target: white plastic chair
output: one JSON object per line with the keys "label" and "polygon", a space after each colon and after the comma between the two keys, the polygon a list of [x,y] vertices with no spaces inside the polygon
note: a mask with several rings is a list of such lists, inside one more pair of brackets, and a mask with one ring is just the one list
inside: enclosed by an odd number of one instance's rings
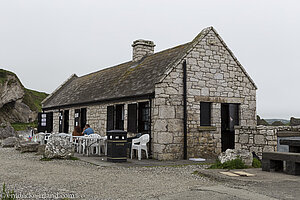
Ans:
{"label": "white plastic chair", "polygon": [[150,138],[149,134],[145,134],[140,137],[136,139],[134,139],[132,140],[131,153],[131,158],[132,160],[133,151],[135,148],[138,152],[138,160],[141,160],[141,151],[144,150],[146,151],[146,156],[148,159],[148,155],[147,144],[149,142]]}
{"label": "white plastic chair", "polygon": [[100,147],[99,141],[100,143],[99,139],[101,139],[101,136],[98,134],[91,134],[86,136],[88,139],[87,155],[89,155],[90,150],[93,153],[94,148],[96,148],[96,154],[100,154],[101,153],[97,151],[100,151],[99,145]]}

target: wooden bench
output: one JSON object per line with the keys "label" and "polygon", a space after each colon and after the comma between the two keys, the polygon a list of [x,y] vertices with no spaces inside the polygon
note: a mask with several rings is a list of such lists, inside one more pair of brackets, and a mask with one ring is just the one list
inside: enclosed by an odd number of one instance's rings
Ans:
{"label": "wooden bench", "polygon": [[[262,170],[265,171],[275,171],[284,172],[291,175],[300,175],[300,153],[282,152],[263,152],[262,157]],[[285,170],[284,167],[284,161],[285,163]]]}

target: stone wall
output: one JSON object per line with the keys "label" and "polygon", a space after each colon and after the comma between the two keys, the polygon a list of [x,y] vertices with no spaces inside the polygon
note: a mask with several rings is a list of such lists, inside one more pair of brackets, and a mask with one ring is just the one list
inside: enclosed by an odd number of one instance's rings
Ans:
{"label": "stone wall", "polygon": [[268,126],[240,126],[235,128],[235,149],[240,149],[247,150],[251,152],[255,152],[260,158],[262,156],[262,152],[272,152],[277,151],[277,135],[278,127]]}
{"label": "stone wall", "polygon": [[235,127],[235,148],[238,149],[242,149],[247,150],[251,152],[255,152],[258,156],[262,157],[262,152],[272,152],[277,151],[278,133],[283,132],[287,133],[295,131],[300,132],[300,127],[297,128],[289,126],[238,126],[240,127]]}
{"label": "stone wall", "polygon": [[[239,124],[243,126],[256,126],[256,88],[243,69],[228,50],[222,40],[211,30],[183,59],[187,61],[187,87],[188,147],[188,157],[216,157],[221,151],[221,103],[236,103],[240,104],[240,120]],[[183,77],[182,62],[169,72],[161,83],[156,84],[155,93],[153,123],[154,138],[158,138],[154,142],[154,157],[161,160],[179,159],[183,159]],[[200,101],[207,102],[212,102],[211,128],[206,129],[200,126]]]}

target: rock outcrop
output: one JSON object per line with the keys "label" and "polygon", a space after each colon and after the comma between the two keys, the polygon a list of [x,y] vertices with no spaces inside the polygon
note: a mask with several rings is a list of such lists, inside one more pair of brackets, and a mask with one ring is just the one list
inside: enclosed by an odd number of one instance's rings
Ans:
{"label": "rock outcrop", "polygon": [[40,109],[40,107],[37,107],[38,101],[42,101],[47,95],[47,94],[34,91],[26,89],[18,78],[14,73],[1,69],[0,70],[0,123],[7,122],[12,123],[16,122],[27,123],[35,121],[37,118],[37,113]]}
{"label": "rock outcrop", "polygon": [[0,139],[5,139],[9,137],[13,137],[17,134],[15,134],[15,131],[12,126],[8,123],[1,123],[0,126]]}
{"label": "rock outcrop", "polygon": [[4,141],[3,139],[2,146],[4,148],[10,148],[15,147],[15,146],[18,142],[18,138],[14,137],[10,137],[6,138]]}
{"label": "rock outcrop", "polygon": [[[18,100],[21,100],[24,96],[25,92],[24,91],[24,87],[16,76],[16,75],[7,72],[6,75],[3,72],[2,75],[3,79],[2,77],[0,84],[2,82],[0,89],[0,107],[4,107],[2,106],[8,103],[15,102]],[[1,76],[1,72],[0,74]]]}
{"label": "rock outcrop", "polygon": [[56,134],[53,134],[49,139],[46,145],[44,155],[45,158],[53,159],[54,158],[63,159],[67,159],[73,156],[74,153],[72,145],[69,138],[67,137],[61,137]]}
{"label": "rock outcrop", "polygon": [[245,150],[227,149],[226,151],[220,154],[218,158],[220,161],[222,163],[239,158],[248,166],[252,166],[253,156],[253,154]]}

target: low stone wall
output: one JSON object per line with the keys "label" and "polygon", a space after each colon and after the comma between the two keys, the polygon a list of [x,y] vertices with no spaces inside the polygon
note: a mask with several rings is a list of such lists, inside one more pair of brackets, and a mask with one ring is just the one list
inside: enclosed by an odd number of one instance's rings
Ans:
{"label": "low stone wall", "polygon": [[277,136],[278,132],[283,131],[292,131],[296,128],[295,127],[287,126],[237,126],[239,127],[235,127],[235,149],[240,149],[247,150],[251,152],[255,152],[260,158],[262,156],[262,152],[272,152],[277,151]]}

